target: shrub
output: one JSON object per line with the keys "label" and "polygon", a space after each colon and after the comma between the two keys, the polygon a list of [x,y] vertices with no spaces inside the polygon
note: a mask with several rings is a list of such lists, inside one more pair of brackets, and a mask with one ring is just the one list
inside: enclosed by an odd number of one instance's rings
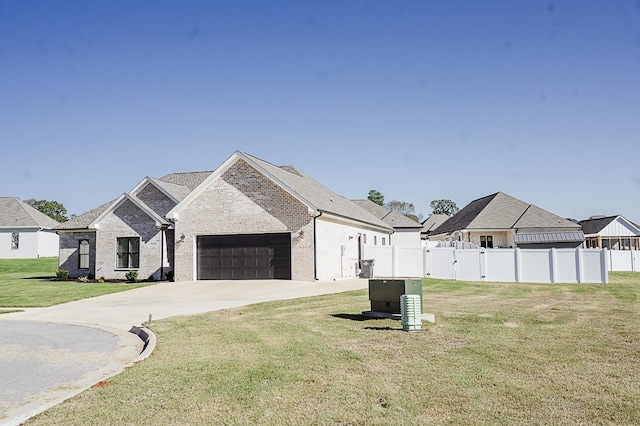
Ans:
{"label": "shrub", "polygon": [[56,273],[58,280],[64,281],[68,280],[69,276],[69,271],[63,269],[59,269]]}
{"label": "shrub", "polygon": [[89,278],[86,276],[82,276],[84,277],[80,277],[79,276],[78,281],[83,283],[87,283],[89,282]]}
{"label": "shrub", "polygon": [[105,278],[102,276],[97,280],[99,284],[100,283],[104,283],[105,282]]}
{"label": "shrub", "polygon": [[131,270],[133,271],[128,271],[125,275],[125,277],[129,283],[135,283],[137,279],[138,275],[138,273],[139,272]]}

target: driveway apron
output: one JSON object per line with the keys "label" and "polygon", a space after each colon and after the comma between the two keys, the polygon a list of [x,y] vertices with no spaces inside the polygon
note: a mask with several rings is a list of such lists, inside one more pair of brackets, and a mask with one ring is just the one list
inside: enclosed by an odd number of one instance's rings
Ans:
{"label": "driveway apron", "polygon": [[327,282],[311,282],[268,280],[163,282],[148,287],[71,302],[46,308],[34,308],[19,312],[0,315],[0,425],[16,425],[34,415],[81,392],[85,389],[120,372],[139,358],[143,345],[141,339],[128,331],[149,321],[183,315],[190,315],[275,300],[285,300],[368,288],[368,280],[353,279]]}

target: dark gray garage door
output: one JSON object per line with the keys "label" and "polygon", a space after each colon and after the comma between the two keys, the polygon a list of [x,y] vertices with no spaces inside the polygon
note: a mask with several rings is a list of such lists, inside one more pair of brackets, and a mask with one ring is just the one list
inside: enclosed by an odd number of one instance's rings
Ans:
{"label": "dark gray garage door", "polygon": [[231,235],[201,236],[197,238],[197,257],[198,279],[203,280],[234,279],[291,279],[291,238],[290,233],[279,233],[275,234],[253,234]]}

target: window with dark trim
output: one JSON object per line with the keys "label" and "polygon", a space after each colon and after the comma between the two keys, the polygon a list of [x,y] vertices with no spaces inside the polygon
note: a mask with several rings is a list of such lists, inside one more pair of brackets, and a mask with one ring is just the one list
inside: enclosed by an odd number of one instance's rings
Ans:
{"label": "window with dark trim", "polygon": [[139,268],[139,259],[140,237],[127,237],[125,238],[117,238],[117,259],[116,268],[131,269]]}
{"label": "window with dark trim", "polygon": [[487,248],[493,248],[493,237],[489,235],[490,236],[480,236],[480,247]]}
{"label": "window with dark trim", "polygon": [[19,248],[19,233],[17,232],[12,232],[11,243],[11,249],[15,250]]}
{"label": "window with dark trim", "polygon": [[90,246],[88,240],[81,240],[79,243],[79,247],[78,251],[79,255],[79,269],[89,269],[89,262]]}
{"label": "window with dark trim", "polygon": [[386,244],[386,238],[383,237],[381,241],[382,241],[382,246],[385,246]]}
{"label": "window with dark trim", "polygon": [[377,236],[374,236],[373,239],[373,245],[377,245]]}

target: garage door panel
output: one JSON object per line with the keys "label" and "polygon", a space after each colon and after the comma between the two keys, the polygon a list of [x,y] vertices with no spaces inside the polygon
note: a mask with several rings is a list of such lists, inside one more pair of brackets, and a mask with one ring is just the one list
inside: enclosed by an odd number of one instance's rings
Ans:
{"label": "garage door panel", "polygon": [[197,255],[198,279],[291,279],[291,237],[289,233],[272,234],[229,235],[217,236],[202,236],[197,238]]}

